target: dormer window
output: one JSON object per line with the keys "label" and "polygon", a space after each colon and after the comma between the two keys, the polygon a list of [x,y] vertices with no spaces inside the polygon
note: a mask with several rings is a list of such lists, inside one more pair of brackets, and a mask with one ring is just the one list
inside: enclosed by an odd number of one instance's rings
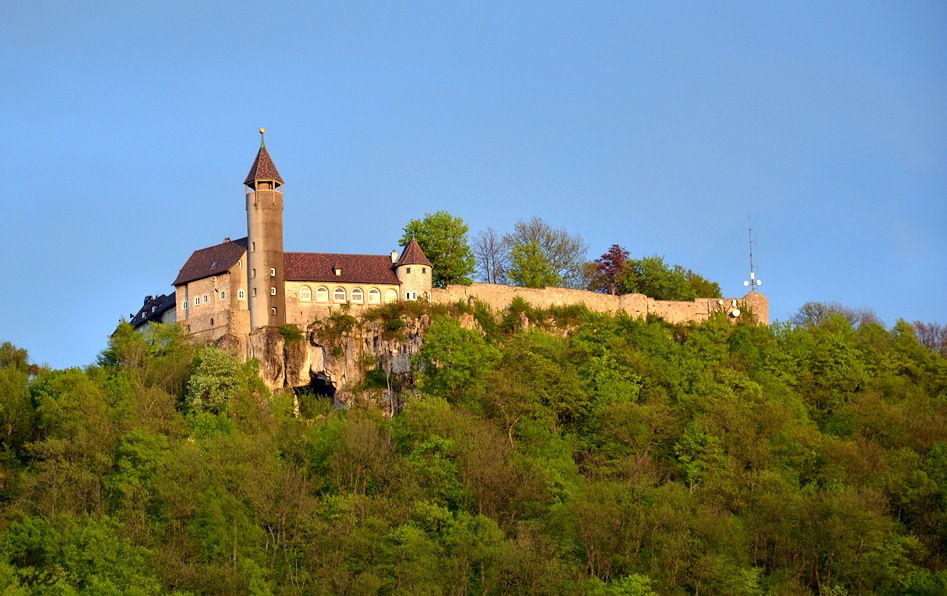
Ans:
{"label": "dormer window", "polygon": [[333,268],[334,274],[337,276],[341,276],[341,267],[337,266],[336,266],[334,267]]}

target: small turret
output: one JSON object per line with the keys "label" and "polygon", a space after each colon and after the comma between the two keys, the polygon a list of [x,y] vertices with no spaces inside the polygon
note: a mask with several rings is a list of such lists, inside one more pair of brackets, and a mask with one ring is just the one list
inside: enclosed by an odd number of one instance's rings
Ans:
{"label": "small turret", "polygon": [[[395,272],[401,284],[402,300],[415,300],[419,298],[431,299],[433,267],[416,240],[412,238],[406,246],[394,265]],[[392,252],[392,258],[396,258],[396,253]]]}

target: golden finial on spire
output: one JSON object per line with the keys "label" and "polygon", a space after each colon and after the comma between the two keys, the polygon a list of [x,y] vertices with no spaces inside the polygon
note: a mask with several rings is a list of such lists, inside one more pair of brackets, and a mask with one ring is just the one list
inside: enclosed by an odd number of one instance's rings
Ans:
{"label": "golden finial on spire", "polygon": [[261,135],[261,147],[265,147],[265,132],[266,132],[265,128],[260,128],[259,131]]}

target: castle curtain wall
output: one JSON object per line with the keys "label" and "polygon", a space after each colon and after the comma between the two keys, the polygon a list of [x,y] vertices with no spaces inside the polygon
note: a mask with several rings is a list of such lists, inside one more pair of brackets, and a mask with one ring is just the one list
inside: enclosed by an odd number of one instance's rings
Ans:
{"label": "castle curtain wall", "polygon": [[497,310],[507,308],[515,297],[519,297],[535,307],[544,308],[583,304],[592,311],[613,313],[624,312],[633,317],[645,317],[651,314],[659,316],[671,323],[699,322],[707,319],[714,312],[732,313],[734,308],[741,309],[741,315],[749,306],[756,321],[767,325],[769,321],[768,302],[765,296],[754,291],[741,298],[701,298],[690,301],[666,301],[656,300],[640,294],[631,294],[616,296],[566,288],[543,288],[539,289],[490,284],[475,283],[469,286],[451,285],[444,289],[434,289],[432,301],[441,304],[451,304],[473,298],[482,302]]}

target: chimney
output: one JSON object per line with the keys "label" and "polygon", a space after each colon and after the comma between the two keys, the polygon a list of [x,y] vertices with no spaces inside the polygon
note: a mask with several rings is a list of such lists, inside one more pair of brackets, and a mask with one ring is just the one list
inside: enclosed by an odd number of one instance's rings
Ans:
{"label": "chimney", "polygon": [[392,263],[396,263],[398,258],[398,252],[395,250],[394,249],[391,253],[391,259]]}

